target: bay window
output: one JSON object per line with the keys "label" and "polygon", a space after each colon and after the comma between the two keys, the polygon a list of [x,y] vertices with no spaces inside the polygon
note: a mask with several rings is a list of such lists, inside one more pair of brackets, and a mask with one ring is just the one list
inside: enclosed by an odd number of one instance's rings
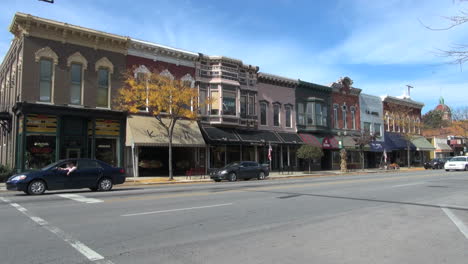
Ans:
{"label": "bay window", "polygon": [[247,97],[244,95],[242,95],[240,99],[240,110],[241,118],[246,118],[247,112],[246,113],[247,109]]}
{"label": "bay window", "polygon": [[219,115],[219,91],[215,90],[213,91],[211,91],[211,105],[210,114],[213,115]]}
{"label": "bay window", "polygon": [[298,121],[299,125],[305,125],[304,118],[304,107],[303,103],[298,103],[297,105]]}
{"label": "bay window", "polygon": [[314,125],[313,110],[313,104],[312,102],[308,102],[307,104],[306,115],[306,125],[309,126]]}
{"label": "bay window", "polygon": [[235,116],[236,114],[236,92],[227,91],[223,91],[223,98],[222,102],[223,106],[223,115],[231,115]]}

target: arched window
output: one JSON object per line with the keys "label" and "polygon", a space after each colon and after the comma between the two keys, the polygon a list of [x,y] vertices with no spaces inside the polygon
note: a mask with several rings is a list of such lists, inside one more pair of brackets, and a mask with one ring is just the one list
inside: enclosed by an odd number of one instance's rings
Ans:
{"label": "arched window", "polygon": [[111,74],[113,74],[114,69],[113,65],[105,56],[97,61],[95,65],[95,69],[98,74],[98,81],[96,105],[97,107],[108,108],[110,107],[110,100]]}
{"label": "arched window", "polygon": [[88,63],[86,59],[78,52],[76,52],[67,58],[67,65],[70,69],[70,96],[69,100],[70,104],[79,105],[83,105],[84,83],[84,72],[87,68]]}
{"label": "arched window", "polygon": [[172,80],[176,79],[174,77],[168,69],[163,70],[161,73],[160,71],[160,75],[165,77],[171,80]]}
{"label": "arched window", "polygon": [[338,104],[334,104],[333,106],[333,110],[334,128],[339,128],[338,116],[338,112],[339,106]]}
{"label": "arched window", "polygon": [[343,129],[347,129],[348,128],[347,119],[347,107],[348,106],[344,105],[342,107],[342,113],[343,125]]}
{"label": "arched window", "polygon": [[39,65],[39,102],[53,103],[55,67],[58,63],[58,57],[56,53],[49,47],[45,47],[40,49],[35,52],[35,60]]}
{"label": "arched window", "polygon": [[134,76],[139,85],[144,85],[145,91],[146,89],[146,95],[145,93],[144,98],[141,98],[141,106],[137,108],[141,111],[149,111],[148,104],[149,106],[148,96],[149,98],[148,81],[148,76],[150,73],[149,69],[144,65],[141,65],[135,69],[134,72]]}
{"label": "arched window", "polygon": [[355,130],[356,130],[356,119],[355,112],[355,108],[356,107],[352,106],[350,108],[352,119],[352,129]]}

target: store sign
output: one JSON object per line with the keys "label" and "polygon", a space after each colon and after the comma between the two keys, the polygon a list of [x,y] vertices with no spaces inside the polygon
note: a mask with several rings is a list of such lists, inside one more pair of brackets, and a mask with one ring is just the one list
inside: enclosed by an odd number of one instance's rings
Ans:
{"label": "store sign", "polygon": [[326,138],[323,139],[322,147],[323,146],[325,148],[330,148],[332,147],[330,141],[330,139],[326,137]]}
{"label": "store sign", "polygon": [[[120,136],[120,121],[118,120],[97,119],[96,119],[95,124],[95,135],[108,136]],[[92,124],[90,121],[88,130],[90,135],[92,134]]]}
{"label": "store sign", "polygon": [[30,147],[30,152],[33,153],[37,154],[42,153],[50,153],[54,150],[52,148],[48,147],[40,148],[42,147],[32,147],[31,149]]}
{"label": "store sign", "polygon": [[28,116],[27,114],[26,125],[26,132],[41,133],[56,133],[57,129],[57,117],[52,115],[47,115],[29,114]]}

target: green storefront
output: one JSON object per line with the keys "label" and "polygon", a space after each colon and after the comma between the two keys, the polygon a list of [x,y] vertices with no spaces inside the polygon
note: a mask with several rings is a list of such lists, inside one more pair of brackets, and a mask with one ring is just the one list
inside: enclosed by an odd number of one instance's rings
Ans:
{"label": "green storefront", "polygon": [[18,118],[16,165],[17,171],[37,169],[58,160],[72,158],[95,158],[115,166],[122,166],[125,134],[126,113],[122,112],[103,109],[92,109],[73,107],[47,105],[43,104],[18,103],[15,108],[15,112]]}

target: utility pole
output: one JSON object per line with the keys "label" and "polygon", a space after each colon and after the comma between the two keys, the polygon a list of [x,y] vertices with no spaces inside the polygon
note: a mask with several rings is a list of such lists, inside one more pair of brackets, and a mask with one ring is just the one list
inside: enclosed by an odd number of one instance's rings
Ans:
{"label": "utility pole", "polygon": [[39,0],[37,1],[41,1],[53,4],[54,2],[54,0]]}
{"label": "utility pole", "polygon": [[408,90],[408,97],[410,97],[410,89],[413,89],[414,87],[410,85],[406,85]]}

